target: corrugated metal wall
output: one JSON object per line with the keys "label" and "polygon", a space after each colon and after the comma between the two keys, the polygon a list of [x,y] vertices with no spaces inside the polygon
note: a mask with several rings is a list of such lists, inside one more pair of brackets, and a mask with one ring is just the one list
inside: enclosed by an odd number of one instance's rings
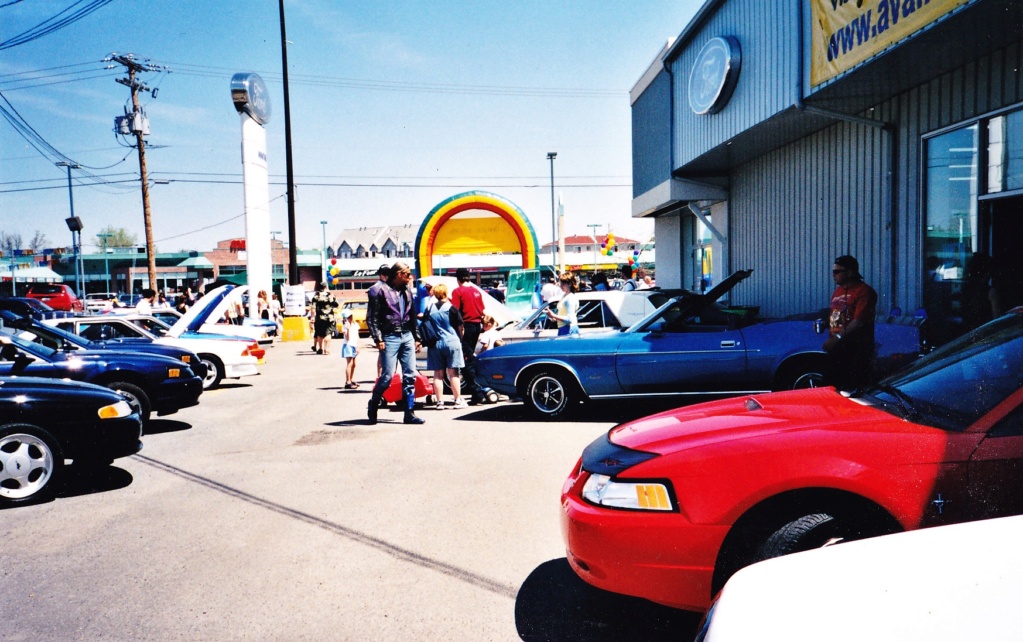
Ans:
{"label": "corrugated metal wall", "polygon": [[[673,76],[676,120],[674,124],[675,168],[679,167],[794,104],[796,96],[798,65],[798,5],[794,2],[765,2],[761,0],[734,0],[723,5],[701,29],[699,34],[670,65]],[[698,116],[688,107],[688,81],[696,58],[704,44],[713,37],[733,35],[740,41],[742,62],[739,82],[727,106],[719,113],[708,116]]]}
{"label": "corrugated metal wall", "polygon": [[670,81],[667,73],[662,71],[631,107],[633,149],[632,154],[633,180],[633,197],[638,196],[666,181],[671,175],[670,140],[671,107],[670,96]]}
{"label": "corrugated metal wall", "polygon": [[885,177],[892,138],[875,128],[842,122],[733,170],[730,209],[731,269],[754,268],[754,277],[736,290],[736,302],[761,304],[763,314],[775,316],[824,308],[833,287],[830,272],[834,257],[848,252],[858,257],[866,280],[879,292],[879,313],[896,304],[909,314],[921,304],[923,216],[922,135],[1010,106],[1023,102],[1023,43],[1017,43],[898,96],[861,115],[896,125],[895,217],[889,222]]}

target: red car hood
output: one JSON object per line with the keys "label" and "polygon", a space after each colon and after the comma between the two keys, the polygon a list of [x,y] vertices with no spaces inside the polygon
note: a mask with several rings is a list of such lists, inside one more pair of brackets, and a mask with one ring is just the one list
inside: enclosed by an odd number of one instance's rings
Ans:
{"label": "red car hood", "polygon": [[695,405],[660,413],[615,427],[609,434],[611,442],[624,447],[662,455],[715,443],[768,436],[784,432],[820,430],[839,431],[932,432],[936,429],[907,422],[888,413],[847,398],[829,387],[804,390],[745,396]]}

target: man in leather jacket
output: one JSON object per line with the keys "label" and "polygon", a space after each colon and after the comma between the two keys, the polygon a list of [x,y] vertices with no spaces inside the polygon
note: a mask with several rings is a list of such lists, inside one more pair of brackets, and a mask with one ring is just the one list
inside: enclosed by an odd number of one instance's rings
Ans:
{"label": "man in leather jacket", "polygon": [[423,424],[424,420],[414,415],[415,392],[415,355],[420,346],[417,330],[417,319],[413,292],[409,285],[411,274],[409,266],[401,262],[397,262],[391,267],[388,281],[368,294],[367,325],[372,339],[382,354],[382,366],[381,373],[374,387],[367,411],[370,424],[375,424],[381,398],[389,386],[397,365],[401,364],[404,417],[404,424]]}

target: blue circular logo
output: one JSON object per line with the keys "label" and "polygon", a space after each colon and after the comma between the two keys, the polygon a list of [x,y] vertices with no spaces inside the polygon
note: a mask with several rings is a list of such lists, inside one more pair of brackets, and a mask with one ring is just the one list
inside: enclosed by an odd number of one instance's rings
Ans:
{"label": "blue circular logo", "polygon": [[727,103],[737,83],[741,62],[741,54],[738,40],[732,36],[714,37],[704,45],[697,57],[690,76],[688,97],[690,106],[693,112],[699,115],[718,113]]}

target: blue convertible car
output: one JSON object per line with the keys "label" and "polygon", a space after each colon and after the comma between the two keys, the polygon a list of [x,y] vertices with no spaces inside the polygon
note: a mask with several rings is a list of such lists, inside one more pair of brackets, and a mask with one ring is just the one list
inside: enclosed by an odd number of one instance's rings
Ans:
{"label": "blue convertible car", "polygon": [[[551,419],[561,416],[574,402],[606,398],[689,395],[731,395],[815,386],[821,383],[825,355],[821,348],[827,326],[810,318],[761,321],[749,308],[726,308],[716,301],[751,274],[749,270],[736,272],[706,294],[686,293],[676,297],[625,331],[610,331],[578,337],[561,337],[513,343],[481,353],[477,361],[481,384],[511,397],[520,397],[537,417]],[[878,322],[876,328],[878,372],[888,372],[917,357],[921,351],[919,327]]]}

